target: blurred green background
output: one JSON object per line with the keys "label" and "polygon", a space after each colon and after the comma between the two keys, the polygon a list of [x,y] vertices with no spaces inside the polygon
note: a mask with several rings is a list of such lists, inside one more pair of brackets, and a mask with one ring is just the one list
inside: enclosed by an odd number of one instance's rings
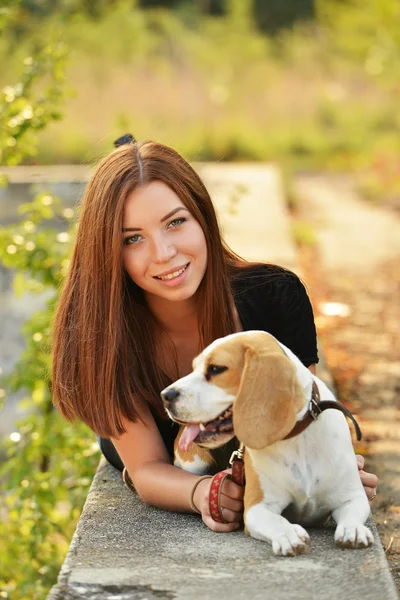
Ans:
{"label": "blurred green background", "polygon": [[[276,161],[288,176],[297,170],[324,170],[352,173],[366,198],[381,201],[400,198],[400,2],[394,0],[118,0],[0,0],[0,165],[81,163],[90,164],[112,149],[113,140],[129,130],[138,139],[154,139],[173,146],[189,160],[232,161]],[[0,263],[13,272],[15,294],[45,292],[47,305],[24,326],[26,348],[12,373],[1,379],[0,405],[9,393],[24,392],[23,406],[30,411],[0,450],[0,482],[5,490],[0,500],[0,598],[19,600],[42,600],[55,582],[99,458],[99,452],[92,433],[82,424],[65,424],[53,409],[51,394],[51,319],[60,286],[67,267],[76,228],[74,210],[63,207],[52,192],[42,192],[33,201],[20,205],[20,222],[0,228]],[[288,202],[293,201],[287,184]]]}
{"label": "blurred green background", "polygon": [[10,85],[17,80],[21,60],[44,43],[64,42],[67,52],[66,97],[62,107],[63,120],[50,125],[39,135],[37,161],[43,163],[91,162],[110,149],[113,140],[128,129],[139,139],[148,138],[160,140],[175,147],[191,160],[283,160],[296,167],[339,169],[397,169],[400,119],[399,110],[400,4],[394,0],[226,0],[100,0],[96,2],[73,0],[22,0],[0,43],[1,86]]}

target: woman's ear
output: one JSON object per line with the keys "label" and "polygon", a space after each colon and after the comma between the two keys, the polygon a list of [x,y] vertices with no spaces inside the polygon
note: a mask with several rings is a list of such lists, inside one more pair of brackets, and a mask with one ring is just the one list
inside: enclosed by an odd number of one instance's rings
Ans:
{"label": "woman's ear", "polygon": [[238,394],[233,407],[233,420],[235,435],[244,445],[254,449],[262,449],[284,438],[291,430],[295,424],[298,411],[304,406],[305,400],[303,388],[298,380],[295,365],[284,355],[277,352],[261,354],[251,347],[246,349],[243,369]]}

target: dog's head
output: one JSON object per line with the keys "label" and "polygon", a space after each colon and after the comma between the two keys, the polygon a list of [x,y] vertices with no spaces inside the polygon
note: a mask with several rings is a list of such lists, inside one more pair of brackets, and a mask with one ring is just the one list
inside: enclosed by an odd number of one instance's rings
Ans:
{"label": "dog's head", "polygon": [[177,381],[161,392],[165,408],[172,419],[187,426],[180,439],[180,447],[186,449],[192,440],[199,445],[214,448],[224,444],[235,435],[249,448],[261,449],[283,439],[293,427],[297,419],[297,413],[303,408],[305,400],[304,390],[298,379],[296,367],[275,338],[266,332],[252,331],[233,334],[217,340],[205,349],[193,362],[193,372]]}

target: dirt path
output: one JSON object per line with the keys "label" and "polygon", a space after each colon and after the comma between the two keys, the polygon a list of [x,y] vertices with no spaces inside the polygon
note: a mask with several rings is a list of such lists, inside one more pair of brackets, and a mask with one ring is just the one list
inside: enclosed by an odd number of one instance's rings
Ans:
{"label": "dirt path", "polygon": [[[299,260],[312,297],[318,332],[327,362],[337,387],[339,398],[357,414],[364,435],[363,440],[355,449],[366,457],[366,468],[379,476],[380,481],[377,498],[372,504],[372,509],[386,552],[392,574],[400,591],[400,259],[400,217],[393,212],[368,205],[357,196],[348,180],[319,176],[298,176],[295,181],[295,191],[300,203],[294,217],[309,224],[317,235],[316,246],[299,246]],[[335,316],[328,314],[340,310],[344,316]],[[326,303],[340,303],[336,307]]]}

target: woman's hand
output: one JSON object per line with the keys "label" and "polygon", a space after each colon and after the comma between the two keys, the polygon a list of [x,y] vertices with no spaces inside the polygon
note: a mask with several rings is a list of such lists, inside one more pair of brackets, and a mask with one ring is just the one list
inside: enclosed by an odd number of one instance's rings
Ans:
{"label": "woman's hand", "polygon": [[378,477],[374,474],[366,472],[363,469],[365,462],[363,455],[356,455],[356,459],[362,484],[363,484],[365,492],[369,500],[373,498],[372,497],[376,495],[378,482]]}
{"label": "woman's hand", "polygon": [[[226,477],[222,485],[220,500],[220,504],[223,516],[227,523],[219,523],[213,520],[210,515],[209,506],[209,496],[212,479],[206,479],[199,482],[194,493],[193,500],[195,505],[201,513],[203,522],[212,530],[216,532],[230,532],[239,528],[243,519],[243,501],[244,489]],[[231,473],[231,469],[227,469],[226,472]]]}

